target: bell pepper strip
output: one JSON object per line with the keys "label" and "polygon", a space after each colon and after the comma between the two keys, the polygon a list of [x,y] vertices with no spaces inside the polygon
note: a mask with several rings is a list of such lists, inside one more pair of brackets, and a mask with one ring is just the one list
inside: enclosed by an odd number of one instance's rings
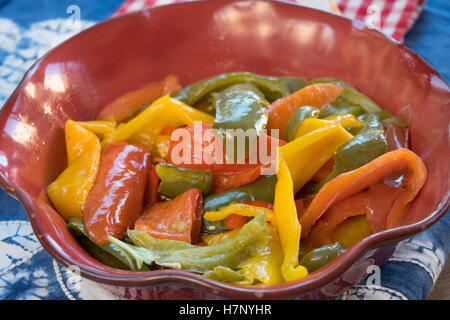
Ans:
{"label": "bell pepper strip", "polygon": [[168,164],[157,164],[156,169],[157,173],[161,181],[159,182],[158,193],[170,198],[174,198],[179,195],[193,188],[200,189],[205,197],[210,193],[212,184],[212,177],[211,173],[205,171],[181,168]]}
{"label": "bell pepper strip", "polygon": [[239,229],[243,227],[248,221],[248,218],[244,216],[237,214],[229,214],[225,219],[225,225],[230,229]]}
{"label": "bell pepper strip", "polygon": [[148,146],[156,135],[160,134],[161,130],[166,126],[177,127],[184,125],[193,125],[195,120],[204,123],[213,123],[214,117],[193,108],[167,95],[155,100],[151,105],[138,115],[129,121],[120,125],[114,132],[105,134],[102,143],[103,147],[115,142],[128,140],[135,143],[140,143]]}
{"label": "bell pepper strip", "polygon": [[327,178],[332,172],[334,168],[335,163],[334,162],[334,158],[332,158],[323,165],[319,170],[313,177],[311,180],[314,182],[318,182],[323,180]]}
{"label": "bell pepper strip", "polygon": [[322,216],[325,211],[339,201],[351,196],[367,188],[393,173],[400,171],[404,171],[403,192],[396,200],[389,212],[385,228],[391,228],[396,227],[404,216],[406,206],[413,201],[424,184],[426,179],[427,173],[425,165],[417,155],[408,149],[399,149],[384,154],[361,167],[352,171],[341,174],[323,186],[300,219],[300,223],[302,226],[302,237],[306,238],[309,234],[314,223]]}
{"label": "bell pepper strip", "polygon": [[319,108],[308,106],[303,106],[297,108],[287,123],[285,131],[285,137],[287,141],[291,141],[295,139],[297,130],[303,122],[305,120],[308,118],[318,118],[320,113]]}
{"label": "bell pepper strip", "polygon": [[[225,144],[226,155],[231,159],[235,161],[241,160],[247,157],[257,141],[257,138],[266,127],[267,121],[267,112],[266,107],[269,104],[266,99],[252,89],[253,84],[238,84],[227,89],[220,93],[215,102],[216,116],[212,127],[217,130],[217,134]],[[236,132],[241,131],[243,135],[248,133],[251,138],[240,141],[238,135],[228,135],[229,130]],[[229,142],[233,142],[231,150],[229,150]],[[233,90],[237,87],[238,90]]]}
{"label": "bell pepper strip", "polygon": [[257,280],[265,285],[274,285],[283,282],[283,276],[281,272],[281,268],[283,261],[283,252],[278,234],[275,228],[269,226],[270,234],[269,240],[263,249],[260,253],[252,257],[243,263],[240,268],[240,272],[248,278]]}
{"label": "bell pepper strip", "polygon": [[318,130],[313,131],[279,148],[278,149],[278,161],[277,175],[278,181],[275,188],[275,192],[274,213],[276,225],[281,241],[284,256],[282,270],[283,277],[287,281],[294,280],[306,276],[307,272],[305,268],[298,265],[299,247],[301,231],[302,228],[298,220],[295,200],[294,196],[303,185],[310,180],[315,173],[333,156],[335,151],[353,138],[346,130],[339,126],[335,125]]}
{"label": "bell pepper strip", "polygon": [[354,105],[351,104],[343,100],[342,97],[338,97],[334,103],[323,106],[320,110],[319,118],[324,119],[322,118],[326,118],[330,116],[344,114],[352,114],[356,117],[363,115],[365,112],[360,106]]}
{"label": "bell pepper strip", "polygon": [[148,174],[148,176],[146,180],[146,184],[144,196],[144,207],[148,207],[157,203],[158,201],[158,189],[160,181],[159,177],[156,170],[156,166],[155,165],[151,165],[151,169],[149,169]]}
{"label": "bell pepper strip", "polygon": [[261,167],[258,167],[247,170],[240,173],[234,174],[220,174],[213,173],[211,194],[220,193],[224,191],[242,186],[250,183],[254,181],[260,177],[261,173]]}
{"label": "bell pepper strip", "polygon": [[340,201],[327,210],[323,215],[313,226],[311,232],[305,242],[314,247],[319,247],[333,243],[332,236],[336,228],[347,219],[356,216],[363,215],[367,213],[368,198],[367,191],[362,191],[350,197]]}
{"label": "bell pepper strip", "polygon": [[258,87],[269,101],[274,101],[289,94],[289,89],[280,79],[273,77],[268,77],[246,72],[239,73],[226,73],[196,82],[184,88],[174,96],[176,99],[180,100],[189,105],[193,105],[203,97],[218,89],[231,86],[236,84],[249,82]]}
{"label": "bell pepper strip", "polygon": [[[268,242],[260,253],[244,262],[239,269],[239,274],[243,275],[245,279],[255,279],[265,285],[271,285],[283,282],[283,277],[281,273],[281,267],[283,260],[282,250],[279,238],[275,228],[269,226],[270,232],[270,237]],[[239,228],[234,230],[214,235],[209,235],[203,238],[205,242],[209,245],[216,243],[220,243],[230,238],[236,237],[239,232]],[[244,284],[246,283],[233,281],[234,284]],[[216,279],[218,278],[214,277],[212,278]]]}
{"label": "bell pepper strip", "polygon": [[165,135],[156,135],[153,139],[144,141],[145,145],[147,145],[151,148],[152,154],[154,154],[156,158],[157,157],[165,159],[169,156],[168,155],[171,139],[171,136]]}
{"label": "bell pepper strip", "polygon": [[[103,245],[100,245],[96,243],[89,238],[89,234],[84,225],[83,217],[71,217],[67,222],[67,228],[76,239],[81,245],[89,254],[89,255],[98,260],[104,264],[114,268],[129,270],[133,270],[133,265],[129,264],[129,260],[127,256],[122,253],[117,246],[111,243]],[[143,267],[140,271],[146,271]]]}
{"label": "bell pepper strip", "polygon": [[377,115],[371,114],[367,114],[362,117],[365,124],[355,135],[353,140],[348,143],[336,152],[334,159],[335,163],[332,173],[325,179],[313,187],[313,192],[317,192],[324,184],[340,174],[346,172],[356,169],[387,152],[387,143],[384,136],[384,130]]}
{"label": "bell pepper strip", "polygon": [[305,134],[318,129],[327,127],[333,125],[339,125],[344,128],[357,128],[361,127],[365,124],[357,119],[357,118],[350,114],[331,116],[325,119],[308,118],[303,121],[298,128],[295,134],[295,139]]}
{"label": "bell pepper strip", "polygon": [[333,242],[338,242],[342,244],[346,248],[350,248],[363,239],[367,237],[372,234],[372,230],[370,225],[367,219],[367,215],[360,215],[358,216],[350,217],[336,227],[331,237]]}
{"label": "bell pepper strip", "polygon": [[245,204],[253,206],[265,208],[269,209],[273,211],[273,204],[272,204],[268,202],[259,200],[255,200],[255,201],[246,202]]}
{"label": "bell pepper strip", "polygon": [[[348,142],[352,140],[353,136],[340,126],[334,124],[329,126],[315,130],[315,126],[310,132],[305,134],[293,141],[279,148],[279,155],[278,159],[284,159],[288,167],[294,183],[294,194],[296,194],[315,174],[323,165],[333,157],[335,152]],[[319,120],[310,118],[310,120]]]}
{"label": "bell pepper strip", "polygon": [[[272,210],[263,207],[250,205],[241,203],[235,203],[228,206],[217,211],[208,211],[203,214],[203,219],[210,221],[220,221],[227,218],[231,215],[237,215],[245,217],[254,217],[262,213],[264,213],[267,221],[270,222],[274,221],[274,218]],[[233,227],[229,229],[234,229]]]}
{"label": "bell pepper strip", "polygon": [[[276,150],[276,146],[285,145],[285,141],[265,134],[261,134],[258,141],[246,160],[241,163],[227,163],[223,141],[214,135],[207,135],[208,130],[213,130],[212,125],[207,124],[188,126],[182,129],[190,136],[184,137],[181,143],[172,138],[168,153],[168,162],[174,165],[184,168],[209,171],[217,177],[213,192],[217,192],[221,191],[251,182],[250,179],[255,179],[259,177],[258,172],[261,170],[250,171],[259,167],[266,169],[265,165],[269,166],[271,162],[276,160],[276,153],[271,150]],[[188,148],[178,148],[179,143],[190,146]],[[206,161],[206,154],[214,161]],[[243,173],[243,176],[229,177],[229,175],[238,175]],[[266,152],[260,148],[265,146],[267,148]],[[222,154],[215,154],[219,148]],[[185,154],[186,150],[190,154]],[[197,145],[199,150],[194,147]]]}
{"label": "bell pepper strip", "polygon": [[206,246],[200,246],[192,245],[186,242],[173,240],[155,238],[139,230],[128,230],[128,236],[135,246],[130,246],[119,240],[113,240],[115,244],[120,246],[121,249],[127,252],[131,250],[134,255],[140,257],[142,261],[151,262],[153,256],[155,263],[163,267],[178,269],[202,274],[219,266],[226,267],[235,270],[245,261],[261,252],[269,240],[270,230],[266,224],[264,215],[262,214],[249,221],[240,231],[238,235],[223,242]]}
{"label": "bell pepper strip", "polygon": [[121,142],[110,145],[102,151],[98,172],[93,185],[87,197],[86,202],[83,208],[85,225],[92,240],[101,245],[108,243],[108,236],[121,238],[126,235],[127,228],[132,227],[141,213],[143,204],[144,192],[150,164],[150,154],[147,148]]}
{"label": "bell pepper strip", "polygon": [[220,93],[215,101],[216,116],[214,122],[213,127],[220,130],[233,129],[244,129],[242,130],[255,129],[258,133],[266,127],[267,119],[266,108],[268,104],[267,100],[257,92],[254,91],[250,84],[243,88],[241,88],[247,84],[239,84],[229,88]]}
{"label": "bell pepper strip", "polygon": [[[274,199],[274,192],[277,179],[275,175],[270,176],[262,176],[250,184],[216,194],[210,195],[205,198],[204,207],[205,211],[217,211],[234,203],[247,203],[253,201],[263,201],[273,203]],[[203,219],[202,228],[202,233],[205,234],[217,233],[229,230],[229,228],[225,225],[224,221],[213,222]]]}
{"label": "bell pepper strip", "polygon": [[[271,211],[267,211],[270,216],[272,216],[273,206],[272,204],[264,201],[256,201],[252,201],[242,204],[245,206],[235,204],[218,211],[225,215],[218,220],[214,219],[208,221],[217,221],[222,220],[226,215],[225,221],[225,225],[230,229],[238,229],[242,227],[248,220],[248,213],[240,216],[240,212],[246,208],[253,206],[254,207],[259,207],[267,209]],[[257,215],[260,211],[256,210],[256,208],[250,208]],[[211,212],[213,216],[218,214],[215,212]]]}
{"label": "bell pepper strip", "polygon": [[344,88],[340,96],[340,98],[349,104],[359,106],[367,113],[381,112],[382,110],[374,101],[357,90],[352,86],[348,83],[343,81],[331,78],[322,78],[320,79],[316,79],[309,82],[313,84],[324,83],[328,83],[338,85]]}
{"label": "bell pepper strip", "polygon": [[298,107],[305,106],[311,106],[319,108],[326,104],[334,102],[344,88],[331,84],[316,84],[314,85],[307,86],[298,91],[291,94],[272,103],[268,108],[268,122],[267,127],[269,130],[274,129],[279,129],[279,138],[284,139],[286,126],[289,120]]}
{"label": "bell pepper strip", "polygon": [[178,83],[177,76],[169,75],[160,83],[152,83],[141,88],[135,91],[129,92],[115,99],[103,108],[97,117],[98,120],[110,120],[111,118],[118,122],[121,122],[131,118],[144,106],[150,104],[157,99],[165,95],[172,94],[181,90],[181,86]]}
{"label": "bell pepper strip", "polygon": [[221,243],[227,240],[228,239],[233,238],[239,234],[240,229],[236,228],[238,229],[233,229],[229,231],[222,232],[217,234],[212,234],[203,236],[202,239],[206,244],[207,245],[209,245]]}
{"label": "bell pepper strip", "polygon": [[255,279],[248,275],[244,275],[241,271],[235,271],[230,268],[221,266],[217,266],[212,270],[208,271],[203,274],[204,277],[218,281],[239,285],[252,285]]}
{"label": "bell pepper strip", "polygon": [[115,130],[117,124],[115,120],[112,120],[108,121],[78,121],[77,123],[82,127],[96,134],[101,135],[112,132]]}
{"label": "bell pepper strip", "polygon": [[308,81],[304,78],[300,77],[280,77],[280,80],[284,82],[288,88],[290,93],[293,93],[299,90],[308,85]]}
{"label": "bell pepper strip", "polygon": [[364,123],[365,122],[361,121],[352,114],[339,114],[337,115],[332,115],[324,118],[323,120],[331,121],[336,123],[347,129],[358,128],[364,127]]}
{"label": "bell pepper strip", "polygon": [[101,148],[99,139],[95,134],[84,128],[78,123],[68,119],[65,125],[65,134],[68,164],[67,168],[47,187],[47,194],[50,200],[59,214],[66,220],[72,217],[83,217],[82,209],[86,201],[89,192],[94,182],[100,162]]}
{"label": "bell pepper strip", "polygon": [[336,244],[324,246],[320,248],[313,249],[304,255],[300,262],[300,264],[306,268],[310,273],[315,271],[319,269],[332,261],[342,254],[346,251],[344,247],[339,243],[334,243]]}
{"label": "bell pepper strip", "polygon": [[275,221],[277,225],[277,230],[280,238],[283,254],[283,260],[281,268],[281,272],[284,280],[289,281],[298,279],[307,276],[308,272],[306,268],[299,265],[298,257],[299,255],[299,245],[300,241],[301,227],[298,221],[295,203],[293,197],[293,193],[294,185],[287,165],[285,159],[280,159],[277,175],[278,179],[275,191],[275,201],[274,205]]}
{"label": "bell pepper strip", "polygon": [[199,237],[201,218],[203,211],[203,204],[202,191],[199,189],[191,189],[179,195],[172,200],[158,203],[148,208],[140,218],[136,222],[134,226],[136,230],[141,230],[153,237],[161,239],[169,239],[188,242],[189,243],[195,243],[199,242]]}

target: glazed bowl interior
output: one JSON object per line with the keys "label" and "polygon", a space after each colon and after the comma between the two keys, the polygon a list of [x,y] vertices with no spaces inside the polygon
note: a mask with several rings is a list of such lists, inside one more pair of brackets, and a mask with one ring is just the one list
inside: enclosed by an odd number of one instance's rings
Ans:
{"label": "glazed bowl interior", "polygon": [[[247,297],[250,293],[260,290],[272,297],[283,297],[317,288],[337,277],[367,250],[400,240],[426,229],[440,218],[448,207],[449,189],[448,171],[450,160],[448,133],[450,97],[448,86],[441,76],[413,52],[375,30],[368,29],[361,23],[328,13],[280,2],[262,1],[231,1],[219,0],[193,2],[164,6],[124,15],[100,24],[79,34],[48,53],[31,68],[2,110],[0,120],[0,172],[3,187],[22,201],[38,238],[49,253],[60,263],[80,266],[83,275],[102,283],[132,286],[164,281],[185,281],[235,297]],[[148,82],[160,80],[169,74],[177,75],[183,84],[230,71],[245,71],[274,76],[333,77],[348,81],[393,114],[401,114],[409,120],[411,149],[423,159],[428,171],[428,179],[401,227],[375,234],[365,239],[332,263],[300,281],[262,288],[238,287],[209,280],[197,275],[175,270],[165,270],[142,273],[127,272],[102,265],[85,252],[66,229],[64,221],[52,207],[45,195],[45,187],[62,172],[66,164],[64,126],[66,119],[93,120],[104,105],[115,98]]]}

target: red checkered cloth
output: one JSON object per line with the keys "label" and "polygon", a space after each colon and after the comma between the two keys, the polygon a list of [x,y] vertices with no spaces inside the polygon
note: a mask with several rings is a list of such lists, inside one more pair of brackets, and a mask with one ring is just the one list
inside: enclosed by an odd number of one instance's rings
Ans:
{"label": "red checkered cloth", "polygon": [[[335,0],[341,13],[346,17],[366,22],[369,26],[378,28],[386,34],[391,36],[397,40],[402,41],[404,36],[413,25],[418,18],[424,6],[426,0]],[[126,0],[113,16],[128,12],[138,10],[150,6],[155,6],[186,1],[187,0]],[[332,11],[333,5],[332,0],[287,0],[300,4],[323,9],[328,9]]]}

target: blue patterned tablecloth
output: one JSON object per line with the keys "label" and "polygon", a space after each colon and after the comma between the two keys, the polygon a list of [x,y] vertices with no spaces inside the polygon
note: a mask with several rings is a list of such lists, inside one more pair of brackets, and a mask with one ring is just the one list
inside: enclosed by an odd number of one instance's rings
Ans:
{"label": "blue patterned tablecloth", "polygon": [[[0,105],[1,107],[32,63],[48,50],[79,31],[107,18],[120,6],[123,0],[43,0],[37,6],[35,0],[0,0]],[[0,300],[9,299],[113,299],[118,298],[90,281],[74,277],[74,273],[55,262],[43,249],[34,235],[26,214],[21,204],[0,189]],[[381,267],[379,274],[381,283],[375,283],[366,279],[339,297],[339,299],[426,299],[438,277],[448,256],[450,244],[450,216],[448,213],[440,222],[425,232],[401,243],[390,260]],[[450,0],[429,0],[421,17],[405,39],[406,45],[416,51],[438,70],[448,80],[450,76],[450,63],[448,56],[450,49]]]}

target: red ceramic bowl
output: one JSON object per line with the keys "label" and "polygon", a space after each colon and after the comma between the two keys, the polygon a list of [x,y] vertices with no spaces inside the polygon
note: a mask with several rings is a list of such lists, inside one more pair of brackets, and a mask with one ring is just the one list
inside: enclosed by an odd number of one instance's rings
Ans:
{"label": "red ceramic bowl", "polygon": [[[185,3],[154,8],[124,15],[97,25],[79,34],[51,51],[30,69],[1,112],[0,119],[0,176],[2,186],[24,204],[36,235],[45,249],[61,264],[80,266],[82,276],[102,284],[114,292],[131,297],[160,299],[179,298],[331,298],[363,279],[371,265],[380,265],[392,254],[396,243],[428,228],[444,215],[449,204],[449,166],[450,160],[448,126],[450,122],[450,93],[446,81],[415,53],[377,31],[366,28],[362,23],[331,14],[285,3],[266,1],[232,1],[218,0]],[[308,78],[333,77],[348,81],[394,115],[407,106],[411,109],[410,135],[411,149],[423,158],[428,170],[428,180],[412,206],[407,218],[400,227],[372,235],[360,242],[327,266],[298,281],[267,287],[247,287],[224,284],[190,273],[174,270],[165,270],[142,273],[122,271],[108,267],[91,258],[80,246],[66,229],[64,221],[45,198],[45,188],[66,166],[64,124],[67,119],[82,120],[94,119],[102,107],[115,98],[148,82],[162,79],[168,74],[176,74],[184,84],[225,72],[247,71],[268,75],[300,75]]]}

